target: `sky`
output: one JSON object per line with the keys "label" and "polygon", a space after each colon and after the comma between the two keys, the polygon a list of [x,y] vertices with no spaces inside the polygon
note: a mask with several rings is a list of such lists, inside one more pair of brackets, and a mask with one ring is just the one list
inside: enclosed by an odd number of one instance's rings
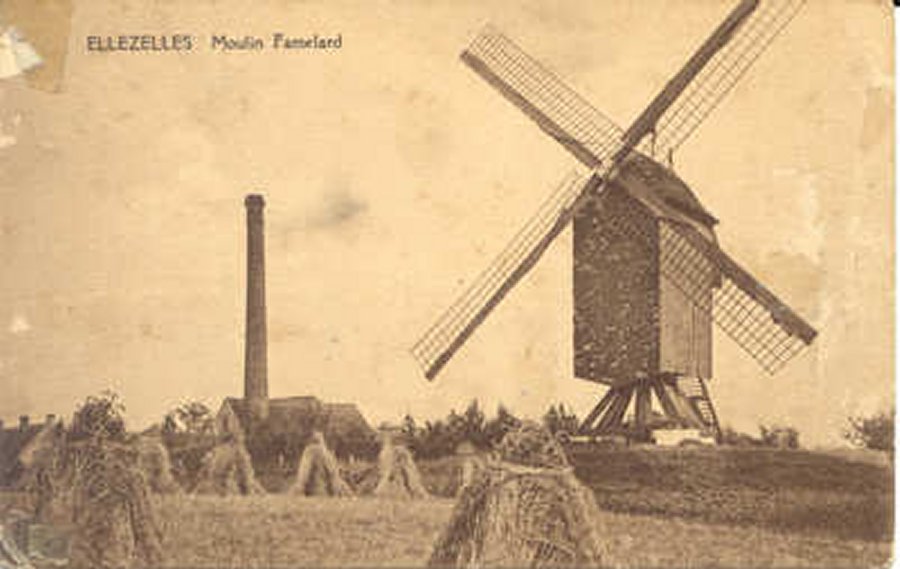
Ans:
{"label": "sky", "polygon": [[[314,395],[324,400],[356,402],[371,423],[443,415],[477,397],[490,413],[500,401],[521,415],[539,416],[551,403],[564,402],[583,415],[597,402],[603,388],[572,378],[571,235],[567,230],[433,383],[426,381],[408,351],[420,334],[486,265],[575,164],[574,159],[460,62],[457,56],[483,24],[492,22],[622,126],[628,124],[727,12],[731,4],[708,1],[627,3],[397,2],[271,2],[251,7],[236,0],[203,0],[187,4],[75,0],[67,23],[67,48],[58,90],[39,89],[24,76],[0,79],[0,403],[0,417],[67,415],[87,396],[111,388],[123,397],[131,427],[147,426],[180,403],[200,399],[216,409],[223,397],[242,394],[245,193],[265,194],[270,395]],[[675,156],[675,169],[721,222],[716,231],[722,247],[820,331],[815,343],[775,376],[768,375],[725,336],[716,333],[711,391],[722,423],[752,433],[759,424],[793,424],[807,445],[838,445],[848,416],[885,410],[893,401],[893,68],[889,7],[880,2],[831,0],[808,5]],[[211,34],[269,36],[273,33],[342,35],[342,49],[331,52],[212,52]],[[86,35],[190,33],[198,40],[192,53],[98,53],[85,50]]]}

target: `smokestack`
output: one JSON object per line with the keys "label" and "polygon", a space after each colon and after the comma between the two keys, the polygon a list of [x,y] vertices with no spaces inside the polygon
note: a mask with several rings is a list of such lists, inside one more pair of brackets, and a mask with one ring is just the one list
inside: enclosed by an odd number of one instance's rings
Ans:
{"label": "smokestack", "polygon": [[246,196],[245,203],[247,214],[247,293],[246,302],[244,399],[252,414],[257,418],[265,418],[268,412],[267,363],[267,337],[265,291],[264,223],[263,218],[264,200],[262,195],[251,194]]}
{"label": "smokestack", "polygon": [[27,415],[21,415],[19,418],[19,428],[22,432],[23,431],[27,430],[29,427],[29,416]]}

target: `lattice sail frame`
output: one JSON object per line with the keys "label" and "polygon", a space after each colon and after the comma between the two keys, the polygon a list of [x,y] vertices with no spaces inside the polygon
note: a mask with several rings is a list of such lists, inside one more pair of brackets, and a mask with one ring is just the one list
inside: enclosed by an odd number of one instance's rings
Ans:
{"label": "lattice sail frame", "polygon": [[461,59],[512,103],[537,123],[539,127],[560,143],[588,168],[597,168],[613,157],[622,146],[622,129],[563,82],[551,71],[526,53],[516,44],[492,26],[486,26],[462,54]]}
{"label": "lattice sail frame", "polygon": [[[551,71],[532,58],[501,33],[489,26],[473,42],[460,57],[477,73],[574,155],[580,162],[593,170],[611,166],[613,158],[622,147],[622,130],[612,121],[566,85]],[[484,319],[487,312],[509,292],[502,285],[517,278],[517,272],[527,272],[550,243],[550,239],[564,229],[574,213],[578,200],[599,188],[601,179],[595,174],[587,174],[569,173],[537,212],[513,238],[509,244],[423,335],[413,346],[411,352],[429,379],[433,378]]]}
{"label": "lattice sail frame", "polygon": [[[811,344],[817,334],[814,329],[719,248],[704,237],[694,228],[678,221],[662,218],[658,220],[658,244],[654,242],[657,236],[644,233],[637,224],[629,222],[629,214],[615,217],[607,227],[641,244],[651,251],[659,250],[660,273],[696,306],[711,315],[713,321],[765,370],[772,375],[782,367],[805,346]],[[642,208],[635,198],[626,200],[627,207]]]}
{"label": "lattice sail frame", "polygon": [[799,12],[806,0],[744,0],[756,6],[752,12],[723,47],[712,57],[693,79],[681,95],[657,121],[654,134],[645,138],[639,148],[645,153],[660,159],[669,159],[671,155],[715,108],[770,44]]}
{"label": "lattice sail frame", "polygon": [[[508,290],[502,289],[502,284],[509,281],[522,266],[527,257],[540,255],[550,243],[547,236],[560,231],[567,225],[566,212],[574,212],[574,206],[579,197],[599,187],[599,179],[595,176],[571,172],[559,185],[556,190],[540,207],[537,212],[493,261],[434,323],[413,346],[412,353],[430,379],[443,366],[486,316],[485,307],[489,310],[502,299]],[[541,249],[541,241],[545,242]]]}

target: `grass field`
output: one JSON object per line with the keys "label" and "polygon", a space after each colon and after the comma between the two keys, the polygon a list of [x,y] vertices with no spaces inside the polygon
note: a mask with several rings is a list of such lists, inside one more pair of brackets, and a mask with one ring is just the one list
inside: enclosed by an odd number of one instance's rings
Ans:
{"label": "grass field", "polygon": [[[667,449],[633,448],[580,450],[573,454],[578,477],[593,489],[602,513],[596,522],[608,548],[604,565],[616,567],[885,567],[891,556],[893,486],[891,463],[882,456],[761,449]],[[396,501],[364,497],[346,499],[293,497],[281,494],[247,497],[183,496],[156,496],[164,536],[165,566],[172,567],[420,566],[427,560],[433,542],[451,515],[460,461],[450,458],[420,463],[424,483],[437,497],[422,501]],[[371,465],[355,464],[348,478],[364,489]],[[13,506],[12,495],[0,498],[0,505]]]}
{"label": "grass field", "polygon": [[448,517],[453,504],[448,499],[411,502],[364,498],[313,498],[267,495],[248,497],[175,496],[163,497],[160,510],[167,556],[166,565],[172,567],[257,567],[421,565],[428,554],[429,548]]}
{"label": "grass field", "polygon": [[[450,515],[454,502],[444,499],[409,502],[364,498],[349,499],[301,498],[273,495],[241,498],[192,497],[166,497],[161,504],[168,567],[416,566],[421,566],[428,558],[431,544]],[[652,517],[603,512],[598,522],[602,535],[607,536],[608,553],[605,565],[616,567],[872,567],[885,565],[890,555],[890,543],[825,538],[742,527],[734,527]]]}
{"label": "grass field", "polygon": [[[573,453],[578,476],[593,489],[602,510],[598,524],[609,548],[605,565],[617,567],[873,567],[886,565],[891,556],[892,516],[892,470],[888,462],[850,453],[835,454],[765,449],[661,449],[657,448],[595,449]],[[432,543],[452,512],[453,499],[441,497],[419,502],[392,501],[372,498],[339,499],[301,498],[273,495],[249,498],[222,498],[191,496],[163,498],[161,509],[170,567],[244,567],[421,565],[428,557]],[[458,461],[452,458],[420,463],[424,482],[435,495],[450,496],[456,489]]]}
{"label": "grass field", "polygon": [[893,471],[888,462],[878,463],[859,453],[865,460],[853,460],[853,455],[759,448],[739,449],[725,447],[673,449],[647,447],[639,449],[593,449],[573,456],[578,477],[594,490],[598,505],[603,509],[617,512],[674,517],[733,525],[744,525],[848,539],[882,542],[893,538]]}

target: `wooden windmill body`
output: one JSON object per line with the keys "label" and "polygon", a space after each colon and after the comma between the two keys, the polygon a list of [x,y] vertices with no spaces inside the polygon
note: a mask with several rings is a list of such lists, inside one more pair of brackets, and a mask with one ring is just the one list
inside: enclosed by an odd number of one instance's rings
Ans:
{"label": "wooden windmill body", "polygon": [[580,426],[583,434],[607,434],[624,430],[626,409],[634,407],[631,432],[648,431],[654,398],[670,422],[719,435],[718,421],[705,383],[712,377],[713,324],[717,325],[771,374],[816,338],[814,329],[718,247],[714,229],[717,221],[671,168],[672,154],[704,119],[801,7],[803,0],[741,0],[627,130],[616,125],[498,31],[487,27],[461,55],[464,62],[580,161],[589,171],[566,178],[500,255],[414,345],[412,352],[432,380],[490,313],[538,261],[552,242],[572,222],[573,230],[574,377],[607,385],[606,393]]}
{"label": "wooden windmill body", "polygon": [[[704,210],[690,189],[668,169],[641,154],[631,155],[608,190],[576,213],[573,222],[574,377],[607,385],[611,388],[585,422],[582,430],[607,434],[622,430],[625,411],[634,400],[634,430],[647,429],[654,396],[671,423],[694,429],[710,429],[718,436],[718,421],[704,382],[712,378],[712,345],[713,323],[710,313],[697,305],[661,274],[660,259],[671,245],[665,238],[660,225],[673,216],[693,227],[705,239],[715,245],[714,218]],[[706,266],[705,282],[698,283],[699,293],[711,297],[719,281],[712,266]]]}

